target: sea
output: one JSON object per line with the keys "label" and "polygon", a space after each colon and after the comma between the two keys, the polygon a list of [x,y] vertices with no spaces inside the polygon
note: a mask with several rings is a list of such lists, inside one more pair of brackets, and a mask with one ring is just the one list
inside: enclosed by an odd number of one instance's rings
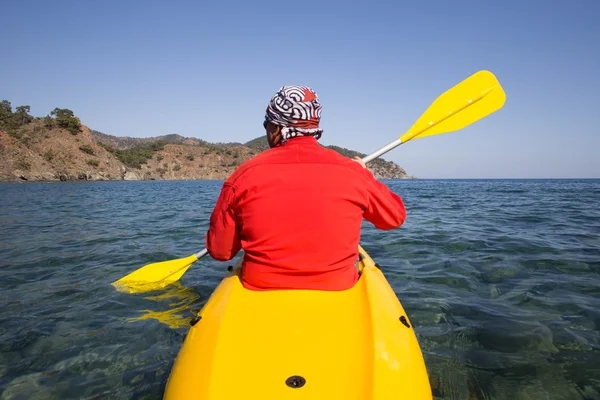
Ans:
{"label": "sea", "polygon": [[[383,180],[405,202],[408,217],[402,228],[381,232],[365,221],[362,228],[361,244],[379,265],[408,313],[421,346],[435,399],[600,399],[600,180]],[[201,258],[176,284],[149,293],[129,294],[116,291],[110,283],[146,264],[188,256],[203,249],[210,215],[223,181],[121,181],[0,184],[0,399],[161,399],[170,371],[189,328],[189,320],[197,313],[233,263]]]}

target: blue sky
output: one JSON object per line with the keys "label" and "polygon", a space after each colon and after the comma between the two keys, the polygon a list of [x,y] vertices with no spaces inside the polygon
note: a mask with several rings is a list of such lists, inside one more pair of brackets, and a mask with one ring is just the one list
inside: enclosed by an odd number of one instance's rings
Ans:
{"label": "blue sky", "polygon": [[422,178],[600,178],[600,98],[600,0],[463,1],[374,1],[370,2],[330,1],[212,1],[90,1],[4,1],[0,29],[2,48],[0,98],[10,100],[14,106],[29,104],[33,115],[42,117],[56,107],[72,109],[88,127],[117,136],[148,137],[171,133],[218,142],[247,141],[263,134],[262,123],[266,104],[275,91],[284,84],[304,84],[316,90],[323,104],[322,127],[326,130],[321,141],[369,153],[404,134],[438,95],[480,69],[492,70],[508,94],[504,109],[460,131],[411,141],[383,156],[400,164],[410,174]]}

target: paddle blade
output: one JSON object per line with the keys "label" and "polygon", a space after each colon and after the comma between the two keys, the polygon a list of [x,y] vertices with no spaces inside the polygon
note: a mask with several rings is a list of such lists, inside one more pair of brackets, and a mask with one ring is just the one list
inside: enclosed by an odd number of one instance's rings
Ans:
{"label": "paddle blade", "polygon": [[496,78],[491,72],[483,70],[476,73],[440,95],[430,106],[426,111],[405,134],[400,137],[402,143],[415,138],[420,138],[459,130],[489,115],[498,110],[504,105],[506,97],[505,92]]}
{"label": "paddle blade", "polygon": [[160,289],[170,284],[179,280],[187,270],[199,258],[195,255],[184,258],[156,263],[149,264],[112,283],[112,285],[119,291],[129,293],[138,293]]}

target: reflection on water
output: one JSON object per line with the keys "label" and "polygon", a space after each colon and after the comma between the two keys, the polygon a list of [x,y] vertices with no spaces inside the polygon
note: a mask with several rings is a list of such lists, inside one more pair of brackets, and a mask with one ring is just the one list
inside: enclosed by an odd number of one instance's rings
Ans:
{"label": "reflection on water", "polygon": [[149,301],[148,309],[139,310],[141,314],[140,316],[126,319],[131,322],[153,319],[172,328],[182,328],[188,326],[190,320],[193,316],[191,313],[193,305],[200,301],[201,297],[195,290],[182,286],[180,281],[167,287],[159,294],[151,296],[145,296],[144,299]]}
{"label": "reflection on water", "polygon": [[[455,181],[415,181],[387,182],[405,200],[408,218],[401,230],[378,232],[365,222],[360,242],[380,266],[409,314],[422,347],[435,398],[442,399],[600,399],[600,180],[516,181],[509,180]],[[233,263],[220,263],[205,257],[192,265],[178,284],[154,292],[131,294],[118,292],[110,283],[146,264],[183,257],[205,247],[204,234],[222,182],[100,182],[10,185],[0,185],[0,391],[0,399],[160,399],[171,368],[187,332],[190,318],[197,313]]]}

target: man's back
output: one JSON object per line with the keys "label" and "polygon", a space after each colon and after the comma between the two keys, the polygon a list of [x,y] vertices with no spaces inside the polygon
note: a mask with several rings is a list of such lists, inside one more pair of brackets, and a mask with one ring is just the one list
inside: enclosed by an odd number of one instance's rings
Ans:
{"label": "man's back", "polygon": [[360,228],[363,217],[381,229],[392,229],[401,225],[405,217],[405,210],[401,199],[372,177],[371,173],[356,162],[320,146],[314,137],[297,137],[280,146],[267,151],[241,165],[226,182],[212,217],[210,230],[207,235],[207,247],[212,257],[221,260],[231,259],[242,247],[245,252],[242,277],[245,286],[256,290],[279,289],[304,289],[341,290],[349,288],[356,282],[357,274],[354,266],[360,237]]}

